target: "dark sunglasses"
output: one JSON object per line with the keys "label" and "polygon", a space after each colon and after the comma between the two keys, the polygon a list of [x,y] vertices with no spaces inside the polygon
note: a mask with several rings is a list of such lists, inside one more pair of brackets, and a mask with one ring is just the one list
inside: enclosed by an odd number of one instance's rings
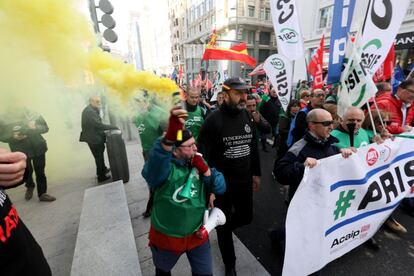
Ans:
{"label": "dark sunglasses", "polygon": [[323,122],[312,121],[312,123],[316,124],[320,124],[326,127],[331,125],[335,123],[334,122],[333,120],[329,121],[321,121]]}
{"label": "dark sunglasses", "polygon": [[[392,121],[383,121],[384,124],[388,126],[392,124]],[[380,122],[379,121],[379,123],[380,123]]]}

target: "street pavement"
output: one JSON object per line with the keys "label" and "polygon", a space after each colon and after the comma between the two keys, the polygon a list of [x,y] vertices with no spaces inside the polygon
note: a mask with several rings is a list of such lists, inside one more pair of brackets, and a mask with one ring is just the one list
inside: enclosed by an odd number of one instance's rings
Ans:
{"label": "street pavement", "polygon": [[[407,228],[408,234],[401,236],[392,233],[386,229],[382,229],[375,237],[382,248],[378,251],[372,251],[363,245],[327,265],[322,271],[322,275],[414,275],[414,218],[397,209],[395,216],[399,222]],[[283,227],[287,209],[281,194],[281,185],[275,182],[271,174],[276,153],[274,149],[267,153],[261,150],[262,179],[260,189],[254,196],[254,218],[252,224],[239,229],[235,233],[271,275],[281,275],[283,263],[283,253],[279,246],[272,246],[267,234],[268,229],[274,227]],[[298,265],[306,260],[298,260]]]}

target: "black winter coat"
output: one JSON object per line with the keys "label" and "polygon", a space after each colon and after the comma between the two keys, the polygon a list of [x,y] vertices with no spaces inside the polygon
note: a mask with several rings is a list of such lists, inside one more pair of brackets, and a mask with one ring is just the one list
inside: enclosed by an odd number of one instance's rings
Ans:
{"label": "black winter coat", "polygon": [[281,107],[281,103],[277,97],[270,97],[270,99],[261,106],[260,112],[263,117],[269,122],[272,128],[276,127],[279,121],[279,115]]}
{"label": "black winter coat", "polygon": [[99,110],[90,105],[89,105],[82,111],[82,131],[80,135],[80,141],[85,142],[89,144],[102,144],[106,142],[106,137],[104,131],[105,130],[117,129],[117,127],[110,125],[103,124],[100,116],[99,115]]}
{"label": "black winter coat", "polygon": [[[39,114],[27,111],[23,111],[15,114],[4,120],[2,125],[0,128],[0,140],[9,144],[10,150],[14,152],[18,151],[26,154],[28,158],[39,156],[46,153],[47,149],[46,140],[42,136],[42,134],[47,133],[49,129],[47,124],[43,117]],[[14,139],[14,133],[19,131],[21,135],[26,135],[27,137],[21,140]],[[31,130],[28,125],[30,121],[34,121],[36,128]]]}
{"label": "black winter coat", "polygon": [[305,167],[304,164],[305,160],[309,157],[317,159],[321,159],[340,153],[340,149],[331,144],[339,142],[335,137],[331,136],[325,141],[320,140],[316,138],[307,131],[306,131],[304,137],[293,145],[281,160],[275,163],[273,172],[276,179],[279,183],[290,186],[289,195],[291,199],[296,191],[303,177]]}

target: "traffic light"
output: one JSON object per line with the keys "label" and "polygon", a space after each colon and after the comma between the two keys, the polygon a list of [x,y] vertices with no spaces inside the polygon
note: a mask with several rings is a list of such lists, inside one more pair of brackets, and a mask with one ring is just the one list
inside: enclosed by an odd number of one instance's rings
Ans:
{"label": "traffic light", "polygon": [[[89,0],[89,7],[92,20],[94,22],[94,26],[95,32],[100,33],[99,27],[99,23],[100,23],[107,28],[103,33],[103,38],[109,42],[115,43],[119,39],[116,33],[113,29],[116,25],[115,21],[111,15],[113,13],[114,9],[110,1],[106,0],[100,0],[97,7],[94,0]],[[97,15],[96,8],[98,8],[104,13],[102,16],[100,21],[98,21],[98,17]]]}

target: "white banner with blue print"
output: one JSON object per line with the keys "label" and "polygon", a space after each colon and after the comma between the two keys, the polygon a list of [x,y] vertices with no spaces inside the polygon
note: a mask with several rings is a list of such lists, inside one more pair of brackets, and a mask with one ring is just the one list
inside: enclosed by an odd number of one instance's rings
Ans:
{"label": "white banner with blue print", "polygon": [[283,275],[307,275],[319,270],[332,261],[360,245],[373,236],[393,211],[405,197],[414,197],[414,155],[413,140],[406,138],[397,138],[393,141],[389,140],[380,145],[372,144],[358,149],[357,153],[346,159],[339,154],[318,161],[318,165],[311,169],[306,169],[303,179],[289,206],[286,224],[286,246]]}

